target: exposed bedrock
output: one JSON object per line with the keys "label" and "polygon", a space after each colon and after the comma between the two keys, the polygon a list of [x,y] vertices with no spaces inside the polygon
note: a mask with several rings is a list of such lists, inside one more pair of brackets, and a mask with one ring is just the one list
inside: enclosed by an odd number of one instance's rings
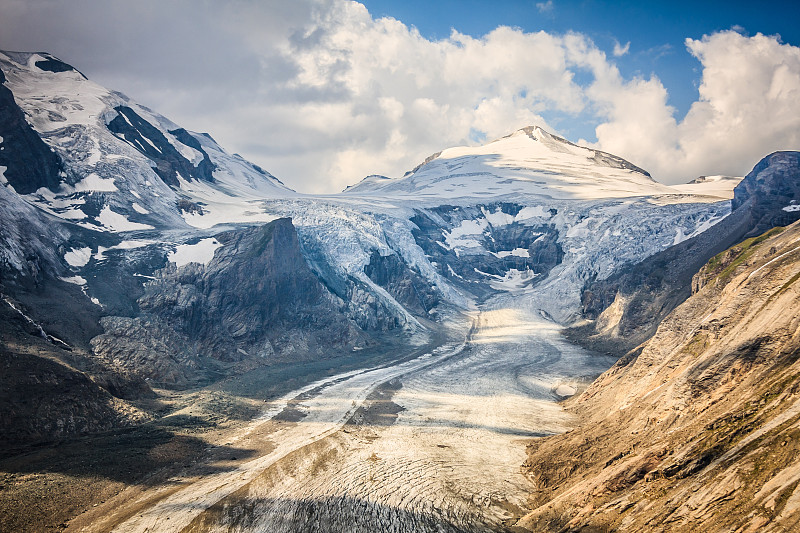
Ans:
{"label": "exposed bedrock", "polygon": [[533,531],[794,531],[800,524],[800,492],[797,481],[800,434],[800,319],[798,279],[800,226],[796,223],[785,230],[774,230],[733,247],[711,261],[696,277],[697,292],[675,309],[659,326],[653,337],[601,376],[567,407],[582,420],[573,431],[531,444],[525,470],[536,486],[531,512],[518,525]]}
{"label": "exposed bedrock", "polygon": [[290,219],[279,219],[262,226],[234,230],[215,236],[221,245],[208,265],[193,263],[178,267],[171,263],[155,273],[156,279],[145,284],[144,293],[137,301],[141,314],[133,317],[105,317],[102,322],[106,332],[92,340],[95,351],[118,365],[160,383],[172,386],[184,386],[197,381],[206,381],[234,364],[247,365],[326,357],[339,350],[369,342],[367,335],[343,315],[340,302],[329,293],[309,268],[301,253],[296,233]]}

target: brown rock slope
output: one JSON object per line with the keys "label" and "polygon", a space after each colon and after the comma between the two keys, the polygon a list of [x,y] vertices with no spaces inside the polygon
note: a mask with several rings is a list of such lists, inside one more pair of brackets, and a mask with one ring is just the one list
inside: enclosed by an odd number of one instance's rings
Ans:
{"label": "brown rock slope", "polygon": [[567,407],[583,420],[572,432],[532,443],[524,469],[538,489],[531,497],[531,510],[517,525],[532,531],[800,531],[800,222],[746,241],[714,257],[694,278],[695,293],[663,321],[654,337],[637,352],[624,357]]}

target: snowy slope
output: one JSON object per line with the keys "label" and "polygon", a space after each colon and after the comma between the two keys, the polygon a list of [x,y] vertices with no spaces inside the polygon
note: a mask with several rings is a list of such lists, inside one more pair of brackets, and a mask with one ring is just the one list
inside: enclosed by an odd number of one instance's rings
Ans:
{"label": "snowy slope", "polygon": [[[351,208],[382,214],[383,221],[404,219],[407,224],[395,222],[392,226],[393,235],[406,235],[401,255],[429,265],[427,278],[440,286],[442,277],[465,295],[486,298],[485,287],[521,301],[532,311],[540,311],[564,324],[579,316],[581,289],[590,281],[607,278],[624,265],[633,264],[709,229],[730,213],[730,192],[739,180],[735,178],[706,178],[681,187],[666,186],[653,180],[647,172],[618,157],[579,146],[536,127],[528,127],[483,146],[450,148],[434,155],[400,179],[372,175],[343,192]],[[424,230],[414,224],[425,224]]]}
{"label": "snowy slope", "polygon": [[271,220],[257,206],[259,199],[295,194],[273,176],[238,156],[229,154],[207,135],[188,132],[162,116],[120,94],[87,80],[81,73],[48,54],[34,53],[0,52],[0,66],[5,78],[4,84],[12,93],[27,122],[62,161],[64,169],[58,187],[42,188],[24,196],[27,201],[54,215],[90,229],[115,232],[189,226],[207,227],[220,222],[250,222]]}
{"label": "snowy slope", "polygon": [[684,184],[671,186],[677,191],[684,194],[703,195],[715,197],[728,200],[733,198],[733,189],[742,181],[743,177],[717,176],[702,176]]}
{"label": "snowy slope", "polygon": [[674,190],[653,180],[645,171],[617,156],[579,146],[534,126],[523,129],[483,146],[450,148],[433,156],[402,178],[391,179],[373,175],[345,190],[348,195],[389,195],[398,197],[431,198],[456,198],[467,197],[486,198],[513,194],[540,195],[561,199],[595,199],[676,194]]}
{"label": "snowy slope", "polygon": [[[339,195],[315,197],[294,193],[260,168],[224,151],[209,135],[191,133],[149,109],[87,80],[82,74],[48,54],[0,53],[5,88],[10,89],[27,122],[64,163],[56,184],[16,197],[21,201],[63,221],[66,228],[77,226],[104,234],[124,234],[101,242],[82,233],[58,254],[62,265],[93,295],[91,272],[102,272],[109,256],[120,262],[124,256],[151,257],[146,264],[206,264],[216,250],[216,234],[237,224],[261,223],[281,217],[291,216],[309,265],[360,324],[380,323],[374,317],[395,316],[399,325],[419,328],[418,320],[400,302],[403,287],[373,273],[391,263],[391,274],[424,295],[436,292],[441,301],[467,308],[493,294],[514,296],[562,322],[574,318],[580,303],[580,290],[587,281],[606,277],[623,265],[639,261],[720,221],[731,209],[705,189],[690,195],[653,181],[647,172],[616,156],[579,146],[534,126],[483,146],[450,148],[433,156],[401,179],[371,176]],[[141,270],[133,274],[142,284],[153,271]],[[15,185],[4,178],[7,192]]]}

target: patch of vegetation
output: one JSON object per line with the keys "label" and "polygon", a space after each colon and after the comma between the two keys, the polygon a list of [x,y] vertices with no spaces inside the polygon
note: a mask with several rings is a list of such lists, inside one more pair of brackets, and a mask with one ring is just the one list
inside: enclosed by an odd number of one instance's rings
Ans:
{"label": "patch of vegetation", "polygon": [[706,265],[705,269],[709,278],[717,278],[722,281],[726,281],[734,273],[736,269],[750,258],[764,241],[783,232],[785,227],[776,227],[758,236],[750,238],[718,254],[709,260]]}

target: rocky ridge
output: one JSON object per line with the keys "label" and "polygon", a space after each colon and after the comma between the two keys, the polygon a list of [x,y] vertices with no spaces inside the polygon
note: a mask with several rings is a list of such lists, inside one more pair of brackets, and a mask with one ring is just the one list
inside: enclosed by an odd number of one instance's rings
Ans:
{"label": "rocky ridge", "polygon": [[297,235],[289,219],[279,219],[264,225],[221,233],[214,236],[221,243],[208,264],[193,262],[180,266],[170,263],[154,273],[154,278],[144,284],[144,294],[136,301],[140,312],[136,317],[107,316],[100,320],[105,332],[91,340],[94,352],[115,365],[164,385],[184,387],[191,383],[209,381],[215,373],[227,374],[237,364],[245,368],[253,365],[321,358],[356,345],[364,346],[371,342],[365,333],[341,314],[342,302],[335,299],[312,273],[301,254]]}

